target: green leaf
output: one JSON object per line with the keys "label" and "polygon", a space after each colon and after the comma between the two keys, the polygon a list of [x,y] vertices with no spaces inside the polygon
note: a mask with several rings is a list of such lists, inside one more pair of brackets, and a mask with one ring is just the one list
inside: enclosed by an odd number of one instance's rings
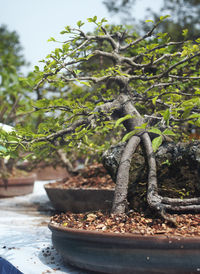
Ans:
{"label": "green leaf", "polygon": [[80,20],[77,22],[77,25],[79,28],[85,24]]}
{"label": "green leaf", "polygon": [[153,105],[156,105],[156,103],[158,96],[155,96],[152,100]]}
{"label": "green leaf", "polygon": [[176,135],[173,131],[169,129],[165,129],[163,132],[163,135],[168,135],[175,136]]}
{"label": "green leaf", "polygon": [[71,31],[71,27],[70,26],[66,26],[65,29],[67,33],[70,33]]}
{"label": "green leaf", "polygon": [[139,126],[135,126],[135,129],[139,130],[146,129],[146,128],[148,124],[148,122],[144,123],[143,124]]}
{"label": "green leaf", "polygon": [[162,135],[162,132],[157,128],[151,128],[149,131],[149,132],[154,133],[160,135]]}
{"label": "green leaf", "polygon": [[200,118],[200,114],[196,113],[197,114],[193,114],[188,117],[188,119]]}
{"label": "green leaf", "polygon": [[184,29],[182,32],[182,34],[185,38],[186,37],[188,33],[188,29]]}
{"label": "green leaf", "polygon": [[102,18],[101,21],[101,23],[107,22],[107,19],[106,18]]}
{"label": "green leaf", "polygon": [[149,19],[144,21],[147,23],[149,22],[154,23],[154,21]]}
{"label": "green leaf", "polygon": [[90,83],[89,82],[85,82],[81,81],[80,83],[85,85],[89,87],[91,87]]}
{"label": "green leaf", "polygon": [[166,123],[169,121],[170,115],[170,109],[167,109],[164,113],[163,118]]}
{"label": "green leaf", "polygon": [[95,23],[97,19],[97,16],[92,17],[94,18],[88,18],[87,20],[88,22],[92,22]]}
{"label": "green leaf", "polygon": [[196,122],[195,124],[199,127],[200,127],[200,117]]}
{"label": "green leaf", "polygon": [[159,137],[154,138],[152,142],[152,147],[154,152],[156,152],[159,147],[162,143],[162,139],[163,141],[162,136],[157,136]]}
{"label": "green leaf", "polygon": [[35,71],[39,71],[39,67],[37,66],[34,67]]}
{"label": "green leaf", "polygon": [[125,142],[129,139],[134,135],[139,132],[137,131],[139,130],[134,130],[128,133],[123,137],[122,142]]}
{"label": "green leaf", "polygon": [[55,38],[51,37],[47,40],[47,42],[51,42],[51,41],[55,42],[56,41]]}
{"label": "green leaf", "polygon": [[129,114],[125,116],[118,119],[115,124],[115,127],[117,127],[123,122],[128,119],[134,118],[133,117],[133,116]]}
{"label": "green leaf", "polygon": [[165,19],[170,17],[170,15],[165,15],[167,16],[162,16],[160,17],[160,21],[166,20]]}
{"label": "green leaf", "polygon": [[76,69],[78,70],[74,70],[75,75],[76,74],[78,74],[82,71],[80,70]]}
{"label": "green leaf", "polygon": [[64,30],[59,33],[62,35],[66,33],[68,32]]}

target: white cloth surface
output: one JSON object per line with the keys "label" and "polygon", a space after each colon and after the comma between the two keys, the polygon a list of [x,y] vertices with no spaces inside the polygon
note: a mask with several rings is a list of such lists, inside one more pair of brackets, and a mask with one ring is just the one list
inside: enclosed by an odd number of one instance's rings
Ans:
{"label": "white cloth surface", "polygon": [[48,223],[53,210],[53,209],[44,189],[43,185],[48,182],[40,181],[35,181],[34,190],[32,194],[11,198],[0,199],[0,256],[6,259],[16,267],[24,274],[44,274],[51,273],[60,274],[64,273],[75,274],[88,274],[89,272],[85,271],[69,266],[64,265],[62,259],[55,249],[53,248],[51,240],[51,232],[48,228]]}

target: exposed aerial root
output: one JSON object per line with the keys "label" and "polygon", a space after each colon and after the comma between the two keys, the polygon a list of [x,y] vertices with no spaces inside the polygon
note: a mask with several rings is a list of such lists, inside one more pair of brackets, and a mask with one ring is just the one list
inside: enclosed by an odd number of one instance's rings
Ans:
{"label": "exposed aerial root", "polygon": [[147,155],[149,170],[148,181],[147,200],[150,207],[156,209],[164,219],[171,222],[175,224],[175,220],[171,218],[166,214],[166,210],[169,211],[181,212],[186,211],[190,211],[199,212],[200,210],[200,197],[183,199],[164,197],[158,194],[157,180],[156,169],[156,162],[154,154],[152,147],[152,144],[149,135],[146,133],[141,137],[144,144]]}
{"label": "exposed aerial root", "polygon": [[112,213],[117,214],[123,214],[125,211],[127,207],[127,197],[129,178],[129,173],[132,156],[140,142],[140,137],[136,136],[132,136],[129,140],[122,154],[122,155],[118,170],[115,190],[114,199],[112,209]]}

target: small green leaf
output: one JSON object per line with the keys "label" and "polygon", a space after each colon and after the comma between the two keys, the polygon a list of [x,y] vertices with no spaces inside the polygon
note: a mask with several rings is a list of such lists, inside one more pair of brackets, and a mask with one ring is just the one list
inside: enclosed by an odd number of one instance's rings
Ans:
{"label": "small green leaf", "polygon": [[184,29],[182,32],[182,34],[185,38],[186,37],[188,33],[188,29]]}
{"label": "small green leaf", "polygon": [[80,20],[77,22],[77,25],[79,28],[85,24]]}
{"label": "small green leaf", "polygon": [[165,129],[163,132],[163,135],[168,135],[175,136],[176,135],[173,131],[169,129]]}
{"label": "small green leaf", "polygon": [[166,122],[168,122],[170,117],[170,109],[167,109],[164,113],[163,118],[165,121]]}
{"label": "small green leaf", "polygon": [[122,142],[125,142],[129,139],[134,135],[139,132],[137,131],[139,130],[134,130],[128,133],[123,137]]}
{"label": "small green leaf", "polygon": [[197,114],[193,114],[188,117],[188,119],[200,118],[200,114],[196,113]]}
{"label": "small green leaf", "polygon": [[66,26],[65,29],[67,33],[70,33],[71,31],[71,27],[70,26]]}
{"label": "small green leaf", "polygon": [[78,70],[74,70],[75,75],[76,74],[78,74],[82,71],[80,70],[76,69]]}
{"label": "small green leaf", "polygon": [[107,22],[107,19],[106,18],[102,18],[101,21],[101,23]]}
{"label": "small green leaf", "polygon": [[160,21],[166,20],[165,19],[170,17],[170,15],[165,15],[167,16],[162,16],[160,17]]}
{"label": "small green leaf", "polygon": [[59,33],[62,35],[66,33],[68,32],[64,30]]}
{"label": "small green leaf", "polygon": [[95,23],[97,19],[97,16],[92,17],[94,18],[88,18],[87,20],[88,22],[92,22]]}
{"label": "small green leaf", "polygon": [[37,66],[34,67],[35,71],[39,71],[39,67]]}
{"label": "small green leaf", "polygon": [[51,41],[55,42],[56,41],[55,38],[51,37],[47,40],[47,42],[51,42]]}
{"label": "small green leaf", "polygon": [[149,132],[154,133],[160,135],[162,135],[162,132],[157,128],[153,128],[149,130]]}
{"label": "small green leaf", "polygon": [[80,83],[85,85],[89,87],[91,87],[90,83],[89,82],[85,82],[81,81]]}
{"label": "small green leaf", "polygon": [[155,107],[156,103],[158,96],[155,96],[152,100],[153,105],[154,105]]}
{"label": "small green leaf", "polygon": [[154,138],[152,142],[152,147],[154,152],[158,151],[157,150],[160,146],[162,143],[162,139],[163,141],[162,136],[157,136],[159,137]]}
{"label": "small green leaf", "polygon": [[200,117],[196,122],[195,124],[199,127],[200,127]]}
{"label": "small green leaf", "polygon": [[149,19],[150,20],[145,20],[146,24],[147,23],[149,22],[154,23],[154,21]]}
{"label": "small green leaf", "polygon": [[123,122],[128,119],[134,118],[133,117],[133,116],[129,114],[125,116],[118,119],[115,124],[115,127],[117,127]]}
{"label": "small green leaf", "polygon": [[147,123],[143,123],[143,124],[139,126],[135,126],[135,129],[139,130],[146,129],[146,128],[148,124],[148,121]]}

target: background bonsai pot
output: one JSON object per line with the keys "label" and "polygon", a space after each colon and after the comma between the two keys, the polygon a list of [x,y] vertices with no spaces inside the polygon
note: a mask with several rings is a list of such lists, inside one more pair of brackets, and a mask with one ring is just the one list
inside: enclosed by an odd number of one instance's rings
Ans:
{"label": "background bonsai pot", "polygon": [[106,211],[111,209],[112,202],[114,194],[114,190],[108,189],[97,189],[93,188],[87,189],[74,188],[66,189],[61,186],[63,185],[51,186],[54,184],[50,183],[44,186],[48,196],[53,205],[56,210],[61,211],[68,211],[76,213],[99,210]]}
{"label": "background bonsai pot", "polygon": [[77,267],[102,273],[113,273],[117,274],[140,273],[196,273],[200,268],[199,262],[200,254],[200,237],[183,237],[175,236],[171,237],[165,236],[144,236],[140,235],[102,232],[88,231],[62,227],[54,223],[50,223],[49,227],[52,232],[52,241],[54,246],[62,256],[65,262]]}
{"label": "background bonsai pot", "polygon": [[53,205],[56,210],[61,211],[69,211],[74,213],[78,213],[90,211],[107,211],[111,209],[113,199],[114,195],[114,189],[115,185],[111,178],[107,173],[105,169],[102,164],[95,163],[95,164],[87,166],[76,173],[78,174],[72,174],[66,179],[53,183],[49,183],[44,186],[48,196]]}
{"label": "background bonsai pot", "polygon": [[39,165],[36,169],[33,170],[33,172],[37,174],[37,179],[40,180],[57,180],[65,178],[69,176],[68,172],[67,172],[66,168],[64,168],[60,166],[56,166],[55,168],[52,166],[45,166],[43,167]]}
{"label": "background bonsai pot", "polygon": [[28,174],[24,176],[12,177],[8,178],[6,184],[5,183],[1,178],[0,180],[0,198],[18,196],[25,195],[33,192],[34,183],[36,179],[36,175],[34,174]]}
{"label": "background bonsai pot", "polygon": [[41,181],[50,180],[60,180],[69,176],[69,174],[67,171],[67,169],[61,166],[55,166],[45,164],[44,162],[40,162],[39,164],[35,164],[27,161],[28,162],[23,162],[19,164],[18,164],[17,168],[21,170],[23,170],[27,172],[31,172],[37,175],[37,180]]}

